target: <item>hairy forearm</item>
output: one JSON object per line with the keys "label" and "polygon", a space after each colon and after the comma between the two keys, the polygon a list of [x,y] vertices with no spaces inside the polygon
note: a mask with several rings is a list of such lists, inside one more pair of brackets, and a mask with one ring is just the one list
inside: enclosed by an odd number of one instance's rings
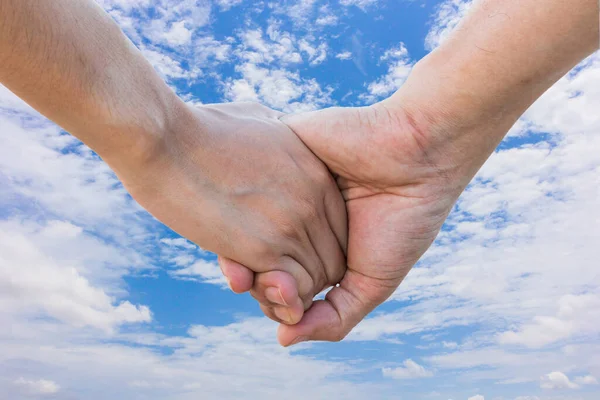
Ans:
{"label": "hairy forearm", "polygon": [[432,136],[425,139],[431,147],[431,153],[440,158],[448,158],[456,175],[470,179],[514,123],[538,97],[562,76],[599,46],[598,0],[483,0],[476,2],[468,15],[444,43],[417,64],[405,85],[389,101],[390,105],[404,103],[414,117],[418,126],[436,126],[425,134]]}
{"label": "hairy forearm", "polygon": [[157,137],[163,132],[173,116],[181,106],[180,101],[108,15],[93,0],[58,0],[48,1],[26,0],[0,0],[0,82],[36,109],[90,146],[108,161],[118,164],[137,156],[143,156],[155,146]]}

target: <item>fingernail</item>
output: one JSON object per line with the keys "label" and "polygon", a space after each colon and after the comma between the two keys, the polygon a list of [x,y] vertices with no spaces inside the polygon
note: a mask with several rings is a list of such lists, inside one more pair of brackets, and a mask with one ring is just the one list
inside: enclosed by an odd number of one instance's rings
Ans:
{"label": "fingernail", "polygon": [[229,277],[228,277],[224,275],[224,277],[227,283],[229,288],[233,291],[233,289],[231,285],[231,281],[230,281]]}
{"label": "fingernail", "polygon": [[304,342],[308,340],[309,339],[308,336],[297,336],[290,344],[290,346],[298,344],[302,342]]}
{"label": "fingernail", "polygon": [[283,298],[283,297],[279,288],[275,287],[269,287],[265,289],[265,297],[271,302],[280,305],[284,306],[288,306],[288,305]]}
{"label": "fingernail", "polygon": [[279,307],[275,307],[273,310],[274,314],[281,320],[287,322],[285,323],[292,324],[292,321],[293,323],[292,317],[288,308]]}

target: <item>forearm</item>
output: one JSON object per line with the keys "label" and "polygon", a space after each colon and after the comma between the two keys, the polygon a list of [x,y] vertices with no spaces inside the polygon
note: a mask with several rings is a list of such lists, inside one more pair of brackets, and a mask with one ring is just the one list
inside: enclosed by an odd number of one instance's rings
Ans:
{"label": "forearm", "polygon": [[448,158],[456,169],[455,174],[470,179],[514,123],[538,97],[562,76],[599,46],[598,0],[489,0],[476,2],[469,14],[446,42],[418,63],[405,85],[389,100],[389,104],[404,104],[415,119],[418,126],[435,127],[426,133],[425,141],[437,158]]}
{"label": "forearm", "polygon": [[156,146],[158,136],[164,132],[171,119],[181,106],[181,102],[107,14],[91,0],[58,0],[48,1],[26,0],[0,0],[0,82],[43,114],[83,141],[111,163],[118,164],[138,156],[142,157]]}

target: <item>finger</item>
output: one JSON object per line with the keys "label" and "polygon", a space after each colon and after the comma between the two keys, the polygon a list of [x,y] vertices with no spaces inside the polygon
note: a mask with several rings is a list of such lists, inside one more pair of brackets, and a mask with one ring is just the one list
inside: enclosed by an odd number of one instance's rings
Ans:
{"label": "finger", "polygon": [[340,341],[370,312],[389,297],[400,282],[389,282],[367,277],[349,269],[340,285],[328,292],[325,300],[316,301],[306,313],[299,323],[293,326],[281,325],[278,330],[278,339],[281,345],[288,346],[310,340],[333,341]]}
{"label": "finger", "polygon": [[265,315],[278,322],[289,324],[294,324],[300,321],[304,313],[304,306],[298,295],[296,287],[296,283],[290,275],[284,272],[278,271],[262,273],[257,274],[255,286],[251,292],[254,298],[258,300]]}
{"label": "finger", "polygon": [[[338,238],[333,231],[325,214],[324,208],[320,213],[321,215],[316,221],[312,221],[310,225],[306,227],[310,243],[315,250],[323,266],[326,280],[322,286],[314,288],[313,297],[324,289],[340,282],[346,271],[346,259],[345,254]],[[341,214],[345,221],[345,205],[343,205],[344,210]]]}
{"label": "finger", "polygon": [[[283,270],[292,274],[298,283],[298,291],[299,295],[308,305],[312,304],[312,298],[327,285],[328,278],[323,261],[319,255],[310,237],[307,225],[299,223],[301,230],[297,231],[297,236],[294,241],[289,243],[287,253],[290,255],[282,258],[283,266],[279,268],[273,268],[271,269]],[[315,215],[309,218],[313,221],[318,221],[318,210]]]}
{"label": "finger", "polygon": [[268,271],[270,272],[256,273],[254,285],[251,291],[251,295],[262,304],[269,305],[276,305],[287,306],[293,304],[299,297],[296,280],[289,273],[281,271]]}
{"label": "finger", "polygon": [[232,291],[239,294],[247,292],[252,288],[254,281],[254,272],[249,269],[245,266],[225,257],[218,256],[218,263],[224,276],[225,276]]}
{"label": "finger", "polygon": [[332,183],[325,194],[324,203],[325,214],[330,227],[338,241],[339,245],[343,251],[344,255],[347,255],[348,243],[348,217],[346,205],[342,194],[339,189],[337,184],[333,177],[331,177]]}
{"label": "finger", "polygon": [[291,317],[289,309],[280,307],[276,307],[263,304],[259,303],[259,307],[264,314],[266,316],[272,320],[281,324],[286,324],[284,325],[290,324]]}
{"label": "finger", "polygon": [[256,274],[254,286],[251,291],[251,295],[264,306],[269,307],[272,312],[271,314],[264,313],[269,317],[273,319],[273,313],[277,318],[274,320],[288,324],[294,324],[300,321],[304,313],[304,306],[303,302],[299,296],[296,280],[289,273],[281,271],[270,271]]}

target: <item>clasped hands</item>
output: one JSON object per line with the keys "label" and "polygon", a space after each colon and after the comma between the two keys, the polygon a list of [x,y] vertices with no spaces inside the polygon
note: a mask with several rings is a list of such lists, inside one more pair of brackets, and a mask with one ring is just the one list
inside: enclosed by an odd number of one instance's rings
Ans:
{"label": "clasped hands", "polygon": [[[236,103],[189,107],[178,119],[178,124],[157,148],[151,163],[133,178],[120,176],[127,188],[141,205],[180,234],[219,256],[219,264],[233,291],[239,293],[250,291],[267,317],[279,322],[278,341],[285,346],[309,340],[339,341],[345,337],[364,317],[393,293],[416,262],[431,244],[461,191],[460,185],[450,185],[447,172],[435,158],[435,146],[431,145],[417,112],[410,114],[397,98],[367,107],[357,108],[334,108],[307,113],[286,115],[255,103]],[[316,295],[332,286],[324,300],[312,301]]]}
{"label": "clasped hands", "polygon": [[[310,165],[301,169],[319,173],[284,177],[295,183],[295,191],[282,193],[296,208],[287,211],[287,218],[296,217],[295,224],[276,218],[271,221],[281,240],[290,243],[298,253],[281,251],[272,263],[244,264],[221,255],[219,263],[233,290],[239,293],[249,290],[267,316],[281,323],[277,336],[282,345],[289,345],[308,340],[340,341],[370,312],[390,296],[434,239],[456,198],[441,195],[442,189],[440,172],[430,167],[418,142],[418,134],[402,111],[392,109],[383,102],[370,107],[349,109],[337,108],[302,114],[277,116],[282,123],[274,135],[296,135],[303,143],[295,142],[293,151],[305,157]],[[268,172],[280,174],[299,164],[292,155],[289,165],[281,165],[281,169]],[[312,301],[315,295],[332,285],[324,300]],[[256,115],[275,116],[265,109],[255,108]],[[305,155],[305,145],[314,155]]]}
{"label": "clasped hands", "polygon": [[[250,291],[268,317],[282,323],[277,336],[283,346],[307,340],[341,341],[374,307],[387,300],[434,239],[461,192],[522,113],[558,79],[598,47],[597,2],[581,0],[575,8],[570,2],[550,1],[541,13],[537,1],[475,1],[468,15],[440,47],[418,62],[400,89],[389,99],[368,107],[330,109],[289,116],[252,103],[189,106],[175,95],[99,6],[91,1],[48,1],[43,8],[35,1],[2,1],[0,81],[35,108],[86,143],[109,164],[135,199],[159,220],[208,251],[218,254],[221,267],[235,293]],[[313,301],[316,294],[333,285],[323,301]]]}

